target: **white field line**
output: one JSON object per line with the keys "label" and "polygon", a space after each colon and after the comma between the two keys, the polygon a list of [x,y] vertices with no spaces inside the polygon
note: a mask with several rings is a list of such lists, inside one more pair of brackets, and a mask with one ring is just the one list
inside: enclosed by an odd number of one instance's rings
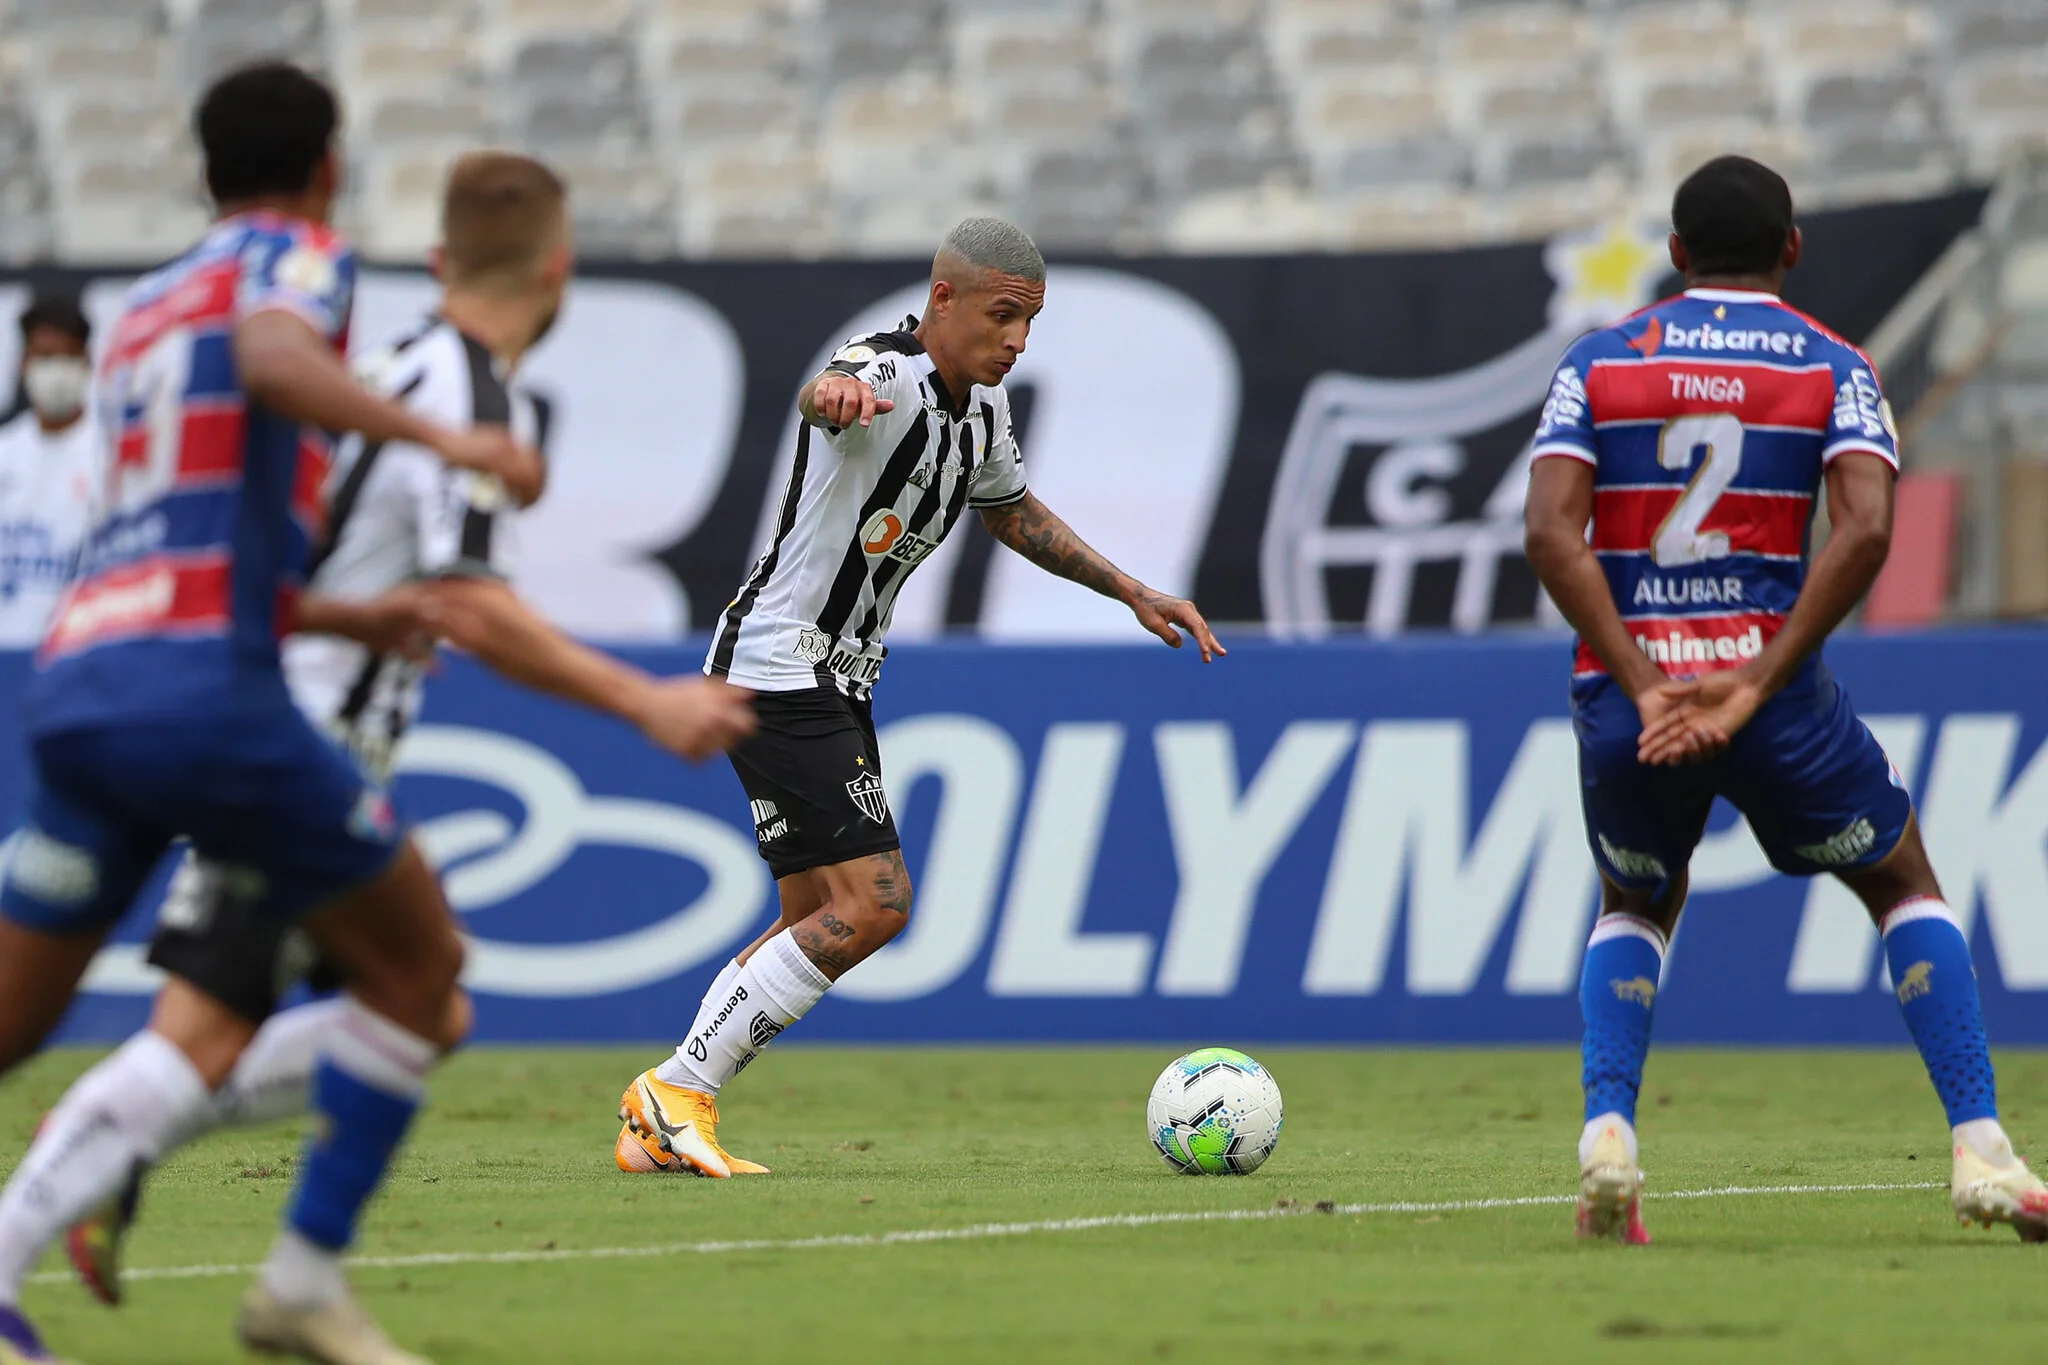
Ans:
{"label": "white field line", "polygon": [[[703,1241],[613,1247],[429,1253],[349,1258],[353,1269],[399,1269],[450,1266],[495,1265],[846,1248],[869,1248],[1179,1224],[1253,1221],[1314,1216],[1319,1210],[1300,1204],[1282,1208],[1124,1214],[862,1234],[826,1235],[806,1238]],[[1908,1192],[1945,1188],[1942,1182],[1718,1187],[1646,1193],[1645,1198],[1665,1200]],[[1571,1193],[1429,1202],[1344,1203],[1324,1212],[1345,1215],[1429,1214],[1569,1205],[1577,1198]],[[123,1273],[124,1281],[171,1280],[247,1276],[259,1268],[245,1263],[128,1268]],[[72,1277],[61,1272],[32,1276],[36,1283],[62,1282]]]}

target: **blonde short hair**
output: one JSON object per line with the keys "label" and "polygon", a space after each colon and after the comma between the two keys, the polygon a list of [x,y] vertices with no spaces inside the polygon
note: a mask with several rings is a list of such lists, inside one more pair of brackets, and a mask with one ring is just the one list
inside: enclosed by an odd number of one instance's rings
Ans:
{"label": "blonde short hair", "polygon": [[478,288],[519,288],[531,282],[548,252],[563,238],[567,189],[558,174],[532,157],[501,151],[481,151],[464,154],[452,165],[445,189],[442,217],[445,269],[450,285]]}

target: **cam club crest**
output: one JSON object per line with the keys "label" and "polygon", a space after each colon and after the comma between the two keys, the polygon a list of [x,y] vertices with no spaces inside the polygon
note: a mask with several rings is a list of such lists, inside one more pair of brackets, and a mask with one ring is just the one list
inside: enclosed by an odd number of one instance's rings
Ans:
{"label": "cam club crest", "polygon": [[[1349,619],[1374,635],[1395,635],[1408,628],[1420,581],[1451,570],[1450,626],[1465,633],[1483,629],[1496,619],[1501,567],[1521,556],[1527,441],[1565,348],[1590,326],[1603,325],[1649,301],[1667,269],[1660,232],[1632,220],[1560,235],[1545,250],[1545,264],[1556,284],[1543,331],[1493,359],[1454,374],[1395,379],[1326,372],[1308,383],[1280,459],[1261,541],[1261,584],[1266,624],[1281,638],[1321,638]],[[1505,471],[1476,519],[1453,520],[1445,482],[1499,462]],[[1363,603],[1345,606],[1338,585],[1364,573]],[[1537,592],[1535,620],[1561,625],[1554,607]],[[1364,491],[1364,521],[1346,510]]]}
{"label": "cam club crest", "polygon": [[871,772],[863,772],[855,779],[845,784],[848,793],[863,814],[878,824],[886,823],[889,814],[886,796],[882,781],[877,775]]}

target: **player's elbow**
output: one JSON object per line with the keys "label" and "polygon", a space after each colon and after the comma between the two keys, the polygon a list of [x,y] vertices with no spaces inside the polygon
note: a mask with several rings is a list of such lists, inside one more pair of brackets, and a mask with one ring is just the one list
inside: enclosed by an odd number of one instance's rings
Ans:
{"label": "player's elbow", "polygon": [[1873,573],[1882,566],[1888,556],[1892,535],[1891,517],[1886,509],[1873,509],[1867,513],[1846,517],[1834,523],[1830,532],[1831,538],[1841,541],[1844,553],[1858,565],[1866,567]]}
{"label": "player's elbow", "polygon": [[1000,542],[1009,544],[1011,528],[1015,525],[1016,513],[1014,505],[1001,507],[980,509],[980,517],[983,525],[990,535]]}
{"label": "player's elbow", "polygon": [[1583,533],[1556,519],[1531,514],[1525,521],[1524,552],[1533,570],[1542,578],[1559,566],[1572,551],[1583,546]]}

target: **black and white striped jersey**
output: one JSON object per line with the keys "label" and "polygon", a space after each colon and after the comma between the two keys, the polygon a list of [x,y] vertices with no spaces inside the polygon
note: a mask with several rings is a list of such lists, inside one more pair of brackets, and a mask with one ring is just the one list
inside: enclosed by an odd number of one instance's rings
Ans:
{"label": "black and white striped jersey", "polygon": [[819,428],[800,423],[794,462],[769,544],[720,620],[705,670],[756,690],[789,691],[829,684],[852,696],[868,695],[886,655],[884,641],[897,595],[911,572],[936,549],[966,510],[1006,505],[1025,497],[1026,481],[1003,388],[977,385],[955,400],[914,335],[914,316],[897,331],[857,338],[838,350],[829,368],[863,379],[895,407],[865,427]]}
{"label": "black and white striped jersey", "polygon": [[[351,436],[338,451],[330,485],[328,537],[316,556],[307,591],[348,600],[368,600],[412,580],[448,576],[508,576],[516,553],[516,505],[495,476],[450,467],[432,450],[404,442],[368,443]],[[424,684],[424,667],[398,656],[374,653],[358,642],[334,636],[294,635],[285,642],[283,661],[288,683],[299,708],[351,750],[375,777],[389,778],[397,741],[417,713]],[[361,380],[445,426],[505,423],[525,442],[541,444],[543,414],[533,396],[510,388],[488,350],[444,320],[430,316],[387,346],[364,355],[356,364]]]}

